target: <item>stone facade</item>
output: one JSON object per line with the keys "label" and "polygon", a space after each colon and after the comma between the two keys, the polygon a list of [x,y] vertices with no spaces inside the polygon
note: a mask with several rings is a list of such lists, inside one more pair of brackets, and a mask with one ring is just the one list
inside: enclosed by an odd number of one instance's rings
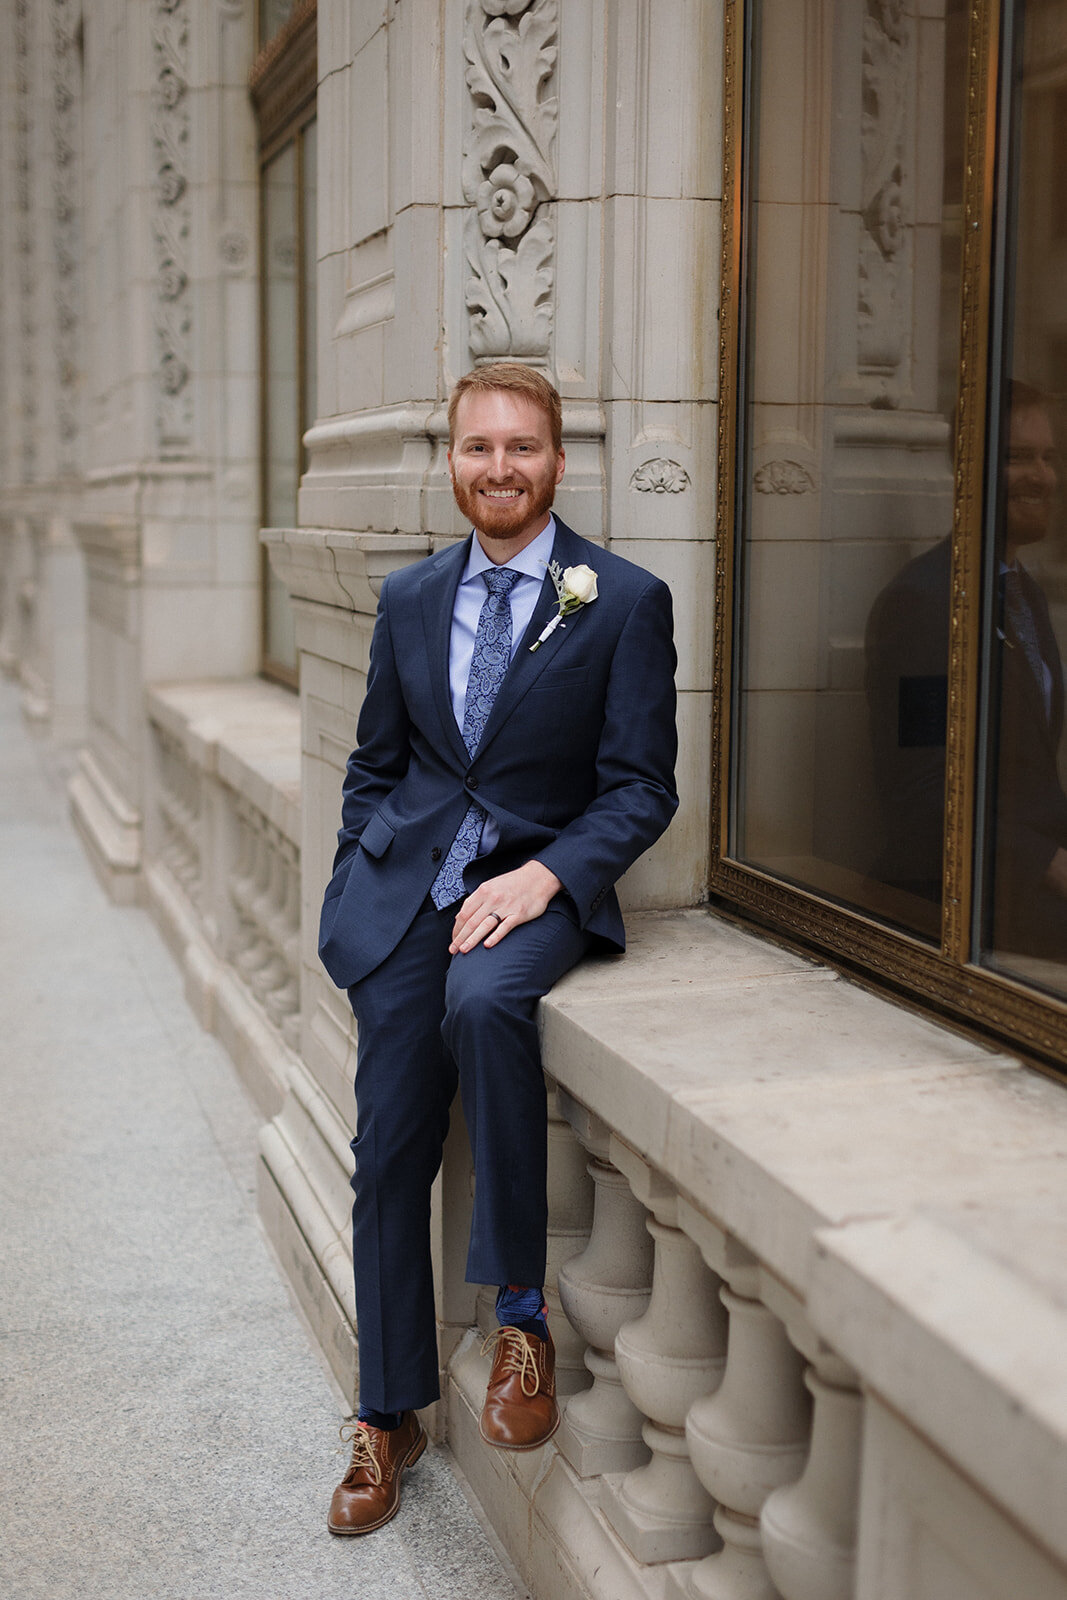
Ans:
{"label": "stone facade", "polygon": [[[558,503],[568,522],[663,576],[676,596],[683,803],[675,826],[623,881],[633,950],[570,975],[542,1008],[546,1067],[551,1076],[550,1285],[566,1414],[557,1439],[533,1459],[486,1453],[476,1431],[490,1296],[462,1281],[471,1166],[461,1119],[449,1136],[433,1217],[443,1397],[434,1422],[538,1600],[944,1600],[1067,1597],[1064,1204],[1067,1103],[1055,1084],[707,911],[724,15],[714,0],[402,0],[320,0],[318,14],[317,402],[294,527],[263,532],[272,565],[291,595],[300,663],[299,698],[258,679],[256,141],[247,89],[254,35],[248,1],[0,0],[12,51],[0,63],[2,111],[13,136],[0,151],[0,364],[12,402],[0,420],[0,661],[22,682],[27,715],[79,752],[70,803],[90,855],[115,897],[150,903],[182,966],[195,1013],[222,1038],[263,1117],[260,1211],[279,1258],[345,1394],[359,1383],[347,1234],[354,1024],[315,959],[316,924],[383,576],[463,533],[447,482],[445,398],[473,361],[514,354],[550,372],[563,394],[567,470]],[[850,371],[873,389],[894,382],[893,314],[915,262],[859,241],[864,296]],[[804,508],[814,466],[794,442],[754,463],[756,491]],[[857,183],[876,198],[908,126],[903,111],[891,141],[856,143]]]}

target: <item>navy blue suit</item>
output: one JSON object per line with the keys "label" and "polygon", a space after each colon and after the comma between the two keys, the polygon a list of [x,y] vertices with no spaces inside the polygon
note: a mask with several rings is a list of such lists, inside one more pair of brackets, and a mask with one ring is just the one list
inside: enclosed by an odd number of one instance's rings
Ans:
{"label": "navy blue suit", "polygon": [[[598,594],[533,652],[528,648],[556,611],[555,589],[547,575],[530,625],[513,658],[475,754],[469,756],[451,704],[448,662],[454,599],[470,551],[467,541],[390,575],[383,586],[372,644],[367,689],[344,785],[341,831],[320,925],[320,956],[332,979],[348,991],[358,1023],[353,1239],[362,1403],[392,1412],[428,1404],[438,1395],[428,1204],[458,1080],[475,1162],[475,1195],[467,1278],[478,1283],[541,1283],[545,1264],[545,1096],[536,1025],[537,1000],[592,946],[621,951],[625,937],[613,884],[664,830],[674,812],[675,698],[670,594],[660,579],[579,537],[558,520],[552,557],[563,567],[586,564],[598,574]],[[465,870],[466,891],[535,857],[564,885],[542,917],[514,928],[498,945],[450,958],[447,951],[454,910],[435,911],[427,895],[472,798],[484,806],[500,831],[497,845]]]}

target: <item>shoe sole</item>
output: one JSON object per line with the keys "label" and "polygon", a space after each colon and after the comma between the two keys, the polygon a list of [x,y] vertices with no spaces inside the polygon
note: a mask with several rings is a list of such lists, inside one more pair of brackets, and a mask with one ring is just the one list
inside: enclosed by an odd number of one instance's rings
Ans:
{"label": "shoe sole", "polygon": [[511,1452],[525,1452],[542,1448],[554,1435],[561,1423],[561,1412],[557,1403],[555,1421],[547,1433],[535,1441],[525,1444],[508,1444],[491,1438],[484,1432],[481,1419],[479,1421],[479,1433],[484,1442],[491,1447]]}
{"label": "shoe sole", "polygon": [[356,1537],[375,1531],[384,1526],[395,1517],[399,1510],[401,1501],[400,1485],[404,1472],[416,1464],[425,1450],[428,1440],[424,1430],[406,1459],[398,1465],[397,1480],[397,1493],[395,1502],[390,1510],[376,1521],[359,1527],[336,1527],[327,1519],[328,1531],[336,1537]]}

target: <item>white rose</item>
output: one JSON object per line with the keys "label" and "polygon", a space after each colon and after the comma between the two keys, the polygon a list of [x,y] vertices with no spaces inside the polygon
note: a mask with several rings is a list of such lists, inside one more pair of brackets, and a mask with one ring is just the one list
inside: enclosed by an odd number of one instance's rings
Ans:
{"label": "white rose", "polygon": [[582,604],[587,604],[597,598],[597,575],[591,568],[585,565],[565,568],[563,575],[563,584],[566,591]]}

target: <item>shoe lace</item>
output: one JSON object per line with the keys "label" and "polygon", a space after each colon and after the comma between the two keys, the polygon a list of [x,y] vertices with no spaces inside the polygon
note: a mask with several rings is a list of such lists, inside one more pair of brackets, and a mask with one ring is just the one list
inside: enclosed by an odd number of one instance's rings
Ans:
{"label": "shoe lace", "polygon": [[528,1398],[532,1398],[539,1391],[540,1381],[534,1336],[514,1327],[504,1326],[487,1335],[482,1341],[482,1354],[486,1355],[492,1350],[496,1359],[496,1347],[503,1347],[504,1353],[501,1360],[504,1373],[518,1373],[522,1392]]}
{"label": "shoe lace", "polygon": [[349,1473],[360,1468],[369,1471],[375,1485],[380,1486],[382,1482],[381,1466],[375,1453],[374,1442],[366,1425],[357,1421],[343,1424],[339,1430],[342,1444],[346,1445],[351,1444],[351,1457]]}

